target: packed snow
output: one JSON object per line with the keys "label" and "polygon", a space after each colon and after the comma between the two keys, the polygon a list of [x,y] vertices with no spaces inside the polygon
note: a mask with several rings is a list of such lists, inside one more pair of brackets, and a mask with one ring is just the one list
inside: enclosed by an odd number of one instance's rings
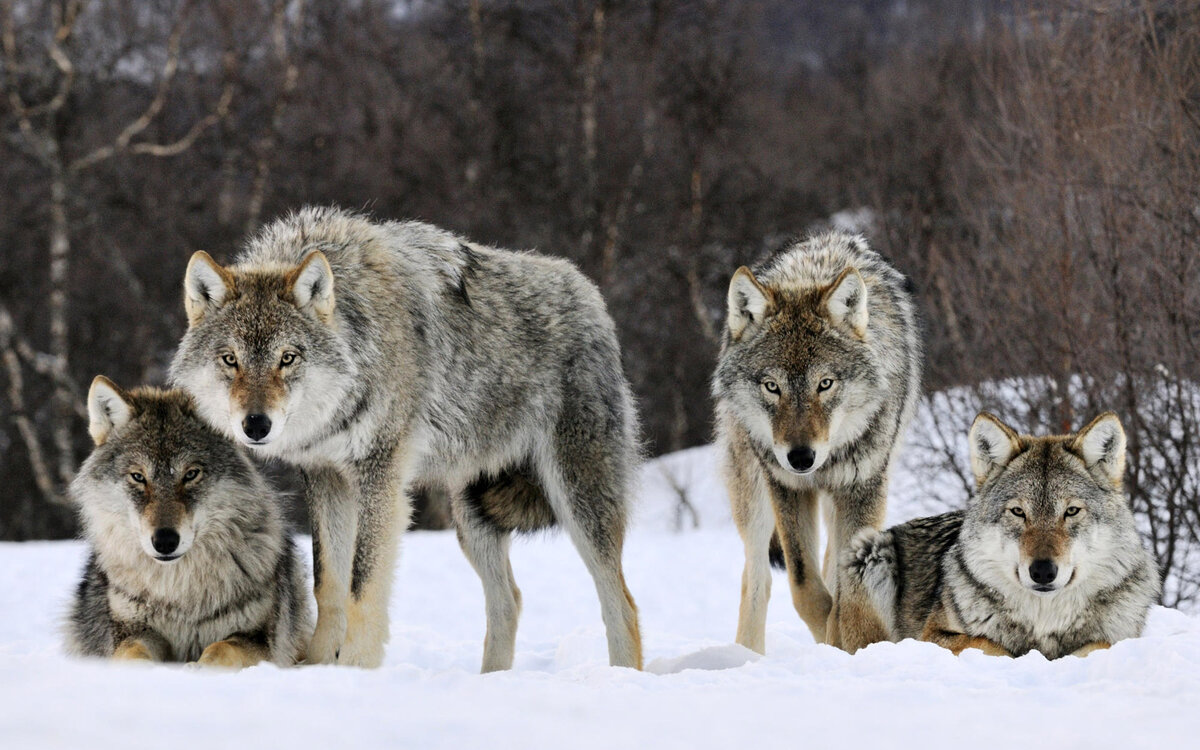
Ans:
{"label": "packed snow", "polygon": [[[1200,618],[1156,607],[1145,636],[1088,656],[1050,662],[1035,653],[1015,660],[968,652],[959,657],[926,643],[876,644],[853,656],[814,642],[791,606],[786,580],[777,573],[769,615],[766,657],[733,644],[743,556],[711,448],[696,448],[648,463],[625,556],[627,580],[640,608],[646,659],[646,671],[608,668],[604,632],[592,583],[568,540],[560,534],[536,535],[514,543],[513,566],[525,599],[513,671],[479,676],[484,630],[483,590],[450,531],[406,535],[391,605],[391,640],[384,666],[374,672],[326,666],[284,670],[265,664],[234,674],[70,659],[62,653],[58,627],[86,553],[82,542],[0,543],[0,748],[191,748],[260,747],[579,748],[886,747],[1193,747],[1200,730]],[[925,511],[921,482],[902,465],[892,486],[891,523]],[[684,491],[691,509],[679,511],[679,489]]]}

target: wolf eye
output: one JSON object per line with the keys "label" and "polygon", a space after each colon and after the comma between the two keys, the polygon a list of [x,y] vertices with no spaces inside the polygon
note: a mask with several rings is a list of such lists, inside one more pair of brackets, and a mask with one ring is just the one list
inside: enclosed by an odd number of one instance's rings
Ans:
{"label": "wolf eye", "polygon": [[146,479],[142,473],[134,471],[129,474],[130,478],[135,482],[141,484],[146,484]]}
{"label": "wolf eye", "polygon": [[183,477],[183,482],[189,482],[195,479],[199,476],[200,472],[200,468],[192,468],[185,473]]}
{"label": "wolf eye", "polygon": [[285,352],[282,356],[280,360],[280,366],[288,366],[294,363],[298,356],[293,352]]}
{"label": "wolf eye", "polygon": [[1070,517],[1078,515],[1081,510],[1081,508],[1077,506],[1071,506],[1066,509],[1065,514],[1066,517]]}
{"label": "wolf eye", "polygon": [[1017,507],[1010,508],[1011,513],[1017,517],[1024,518],[1026,514],[1021,508]]}
{"label": "wolf eye", "polygon": [[834,381],[830,378],[825,378],[820,381],[818,385],[817,392],[822,392],[827,390],[832,387]]}
{"label": "wolf eye", "polygon": [[768,379],[762,380],[762,386],[767,393],[774,395],[778,395],[782,392],[779,386],[774,380]]}
{"label": "wolf eye", "polygon": [[220,360],[227,366],[232,368],[236,368],[238,364],[236,356],[230,353],[225,354],[221,355]]}

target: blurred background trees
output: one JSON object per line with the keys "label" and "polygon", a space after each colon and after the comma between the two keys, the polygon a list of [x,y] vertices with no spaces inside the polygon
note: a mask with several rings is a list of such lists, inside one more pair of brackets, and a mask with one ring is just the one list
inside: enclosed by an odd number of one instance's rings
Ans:
{"label": "blurred background trees", "polygon": [[[180,296],[181,269],[196,248],[228,261],[247,231],[303,203],[335,203],[383,217],[425,219],[483,242],[567,256],[600,284],[615,315],[652,455],[706,442],[712,429],[708,388],[730,271],[822,223],[855,224],[914,281],[925,315],[929,357],[926,387],[948,399],[942,426],[917,437],[930,472],[947,472],[946,447],[961,444],[974,409],[986,406],[1030,430],[1070,430],[1103,409],[1117,409],[1130,433],[1130,490],[1161,562],[1182,572],[1200,536],[1200,392],[1196,392],[1200,191],[1200,2],[1007,2],[1000,0],[272,0],[0,0],[0,180],[0,539],[72,534],[73,515],[62,501],[64,482],[88,448],[79,394],[97,372],[127,384],[160,381],[185,322]],[[1194,582],[1170,596],[1194,597]]]}

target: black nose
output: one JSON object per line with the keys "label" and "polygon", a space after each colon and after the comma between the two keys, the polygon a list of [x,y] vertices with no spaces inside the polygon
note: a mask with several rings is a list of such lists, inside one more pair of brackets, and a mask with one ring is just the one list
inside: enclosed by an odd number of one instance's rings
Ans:
{"label": "black nose", "polygon": [[787,456],[788,461],[793,468],[798,471],[807,471],[812,468],[815,462],[815,451],[811,448],[807,446],[803,446],[791,449],[788,453]]}
{"label": "black nose", "polygon": [[1044,585],[1053,582],[1057,576],[1057,566],[1052,560],[1040,559],[1032,562],[1029,569],[1030,576],[1035,583]]}
{"label": "black nose", "polygon": [[242,424],[244,433],[251,439],[256,441],[264,438],[269,434],[271,427],[271,420],[266,414],[249,414],[244,419]]}
{"label": "black nose", "polygon": [[174,552],[178,547],[180,540],[180,536],[174,529],[168,528],[159,528],[152,534],[152,545],[157,552],[163,555],[168,555]]}

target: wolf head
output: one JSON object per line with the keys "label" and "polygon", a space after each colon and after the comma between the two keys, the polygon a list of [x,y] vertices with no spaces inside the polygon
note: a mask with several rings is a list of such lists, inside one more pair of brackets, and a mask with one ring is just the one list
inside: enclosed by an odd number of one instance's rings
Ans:
{"label": "wolf head", "polygon": [[347,342],[335,334],[335,279],[326,257],[319,251],[310,252],[298,266],[247,269],[223,268],[203,251],[193,254],[185,275],[185,303],[189,324],[171,367],[172,382],[190,392],[208,421],[245,445],[271,453],[307,440],[328,422],[353,380],[353,366]]}
{"label": "wolf head", "polygon": [[883,399],[880,374],[868,350],[868,287],[857,269],[847,268],[829,285],[811,289],[773,288],[762,283],[744,266],[734,274],[728,292],[727,330],[718,379],[722,397],[732,400],[746,427],[762,445],[770,446],[777,463],[787,472],[803,476],[819,470],[835,450],[855,440],[863,431]]}
{"label": "wolf head", "polygon": [[970,563],[993,584],[1016,585],[1040,595],[1051,595],[1068,587],[1083,584],[1107,568],[1120,569],[1122,549],[1137,555],[1141,550],[1122,486],[1125,463],[1126,437],[1117,415],[1105,412],[1074,435],[1042,437],[1022,436],[988,412],[977,415],[970,432],[970,459],[978,490],[969,504],[962,534],[970,539]]}
{"label": "wolf head", "polygon": [[242,495],[266,491],[258,474],[238,447],[200,420],[189,397],[180,391],[146,388],[124,391],[102,375],[94,379],[88,395],[89,430],[96,447],[83,464],[70,490],[79,507],[90,538],[104,551],[114,547],[119,555],[136,555],[135,549],[163,564],[178,561],[203,538],[221,534],[231,521],[247,512],[231,499],[239,496],[229,488],[239,488]]}

